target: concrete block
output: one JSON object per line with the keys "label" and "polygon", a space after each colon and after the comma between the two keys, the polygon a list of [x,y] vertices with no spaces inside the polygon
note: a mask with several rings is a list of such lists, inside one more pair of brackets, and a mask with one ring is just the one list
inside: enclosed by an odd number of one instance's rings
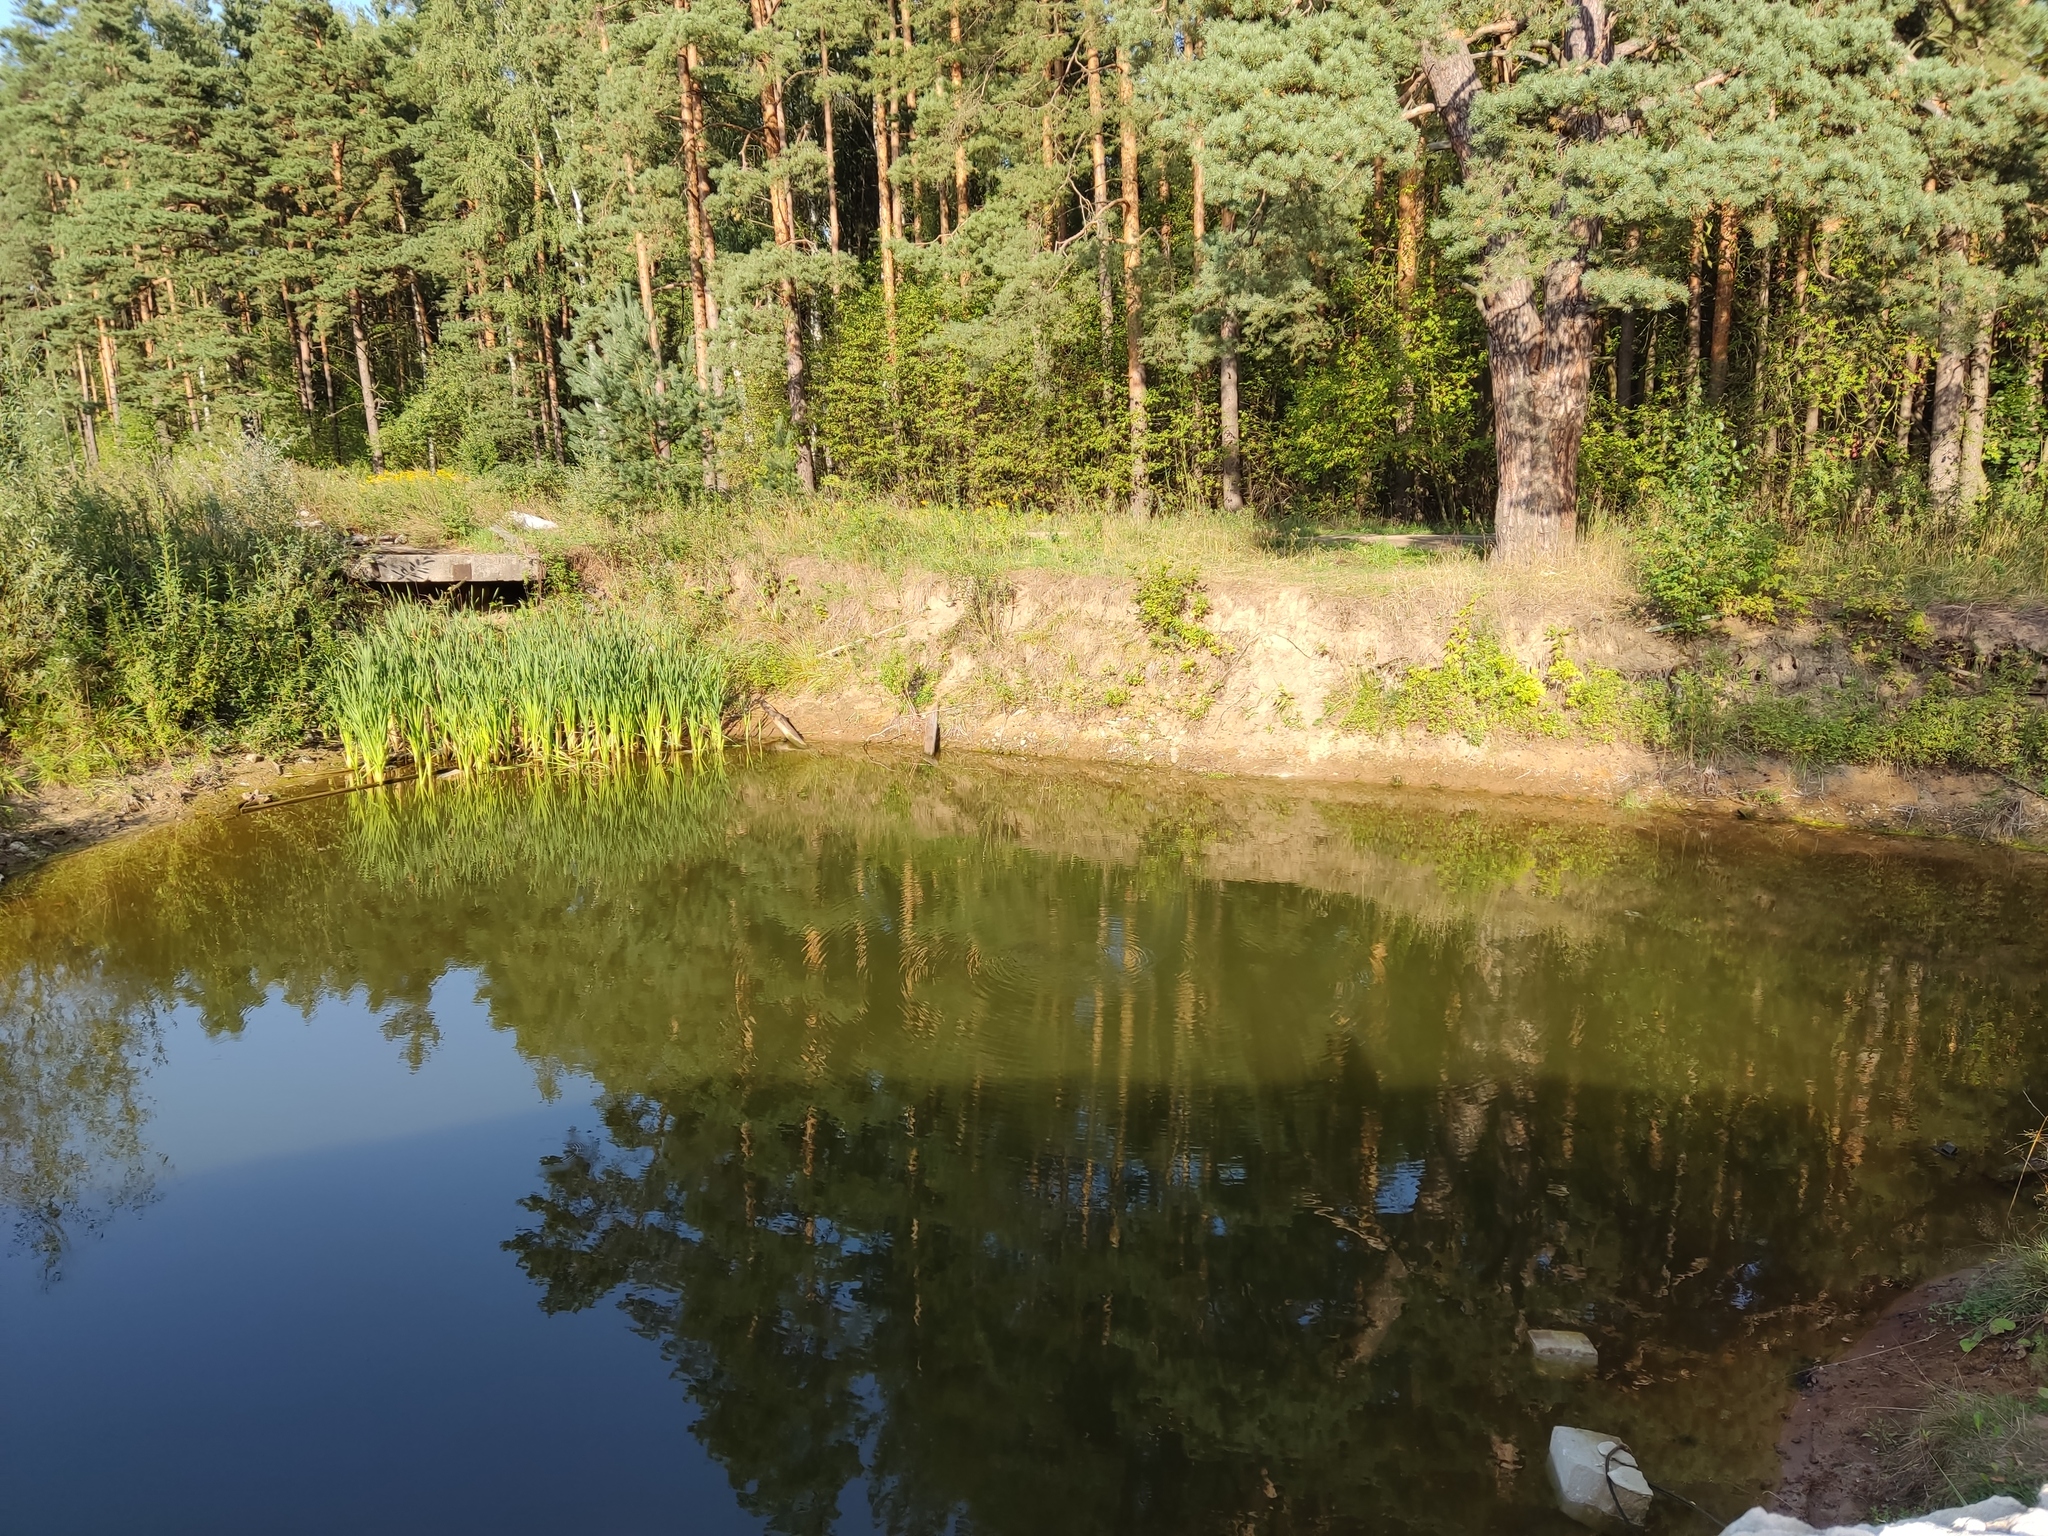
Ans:
{"label": "concrete block", "polygon": [[1597,1350],[1585,1334],[1579,1332],[1563,1330],[1531,1329],[1529,1333],[1529,1345],[1539,1373],[1549,1376],[1569,1377],[1587,1374],[1598,1367]]}
{"label": "concrete block", "polygon": [[1648,1516],[1653,1494],[1631,1453],[1614,1437],[1583,1429],[1559,1425],[1552,1430],[1547,1469],[1560,1510],[1571,1519],[1598,1531],[1623,1531],[1642,1527]]}

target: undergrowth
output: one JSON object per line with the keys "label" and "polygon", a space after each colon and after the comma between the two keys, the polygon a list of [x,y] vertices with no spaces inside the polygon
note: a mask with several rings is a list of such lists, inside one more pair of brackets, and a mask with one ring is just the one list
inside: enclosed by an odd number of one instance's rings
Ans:
{"label": "undergrowth", "polygon": [[1599,740],[1650,739],[1660,727],[1651,693],[1610,669],[1581,666],[1562,654],[1563,634],[1552,634],[1552,659],[1541,674],[1522,664],[1468,606],[1458,616],[1446,641],[1440,665],[1410,667],[1395,681],[1372,671],[1361,676],[1349,695],[1335,698],[1328,717],[1341,729],[1380,734],[1417,727],[1432,734],[1458,734],[1478,745],[1494,732],[1527,736],[1579,735]]}
{"label": "undergrowth", "polygon": [[66,470],[25,468],[0,485],[0,742],[34,780],[67,782],[183,751],[241,745],[275,747],[303,740],[316,722],[315,698],[361,603],[336,576],[340,541],[296,519],[285,466],[259,448],[231,458],[84,477]]}

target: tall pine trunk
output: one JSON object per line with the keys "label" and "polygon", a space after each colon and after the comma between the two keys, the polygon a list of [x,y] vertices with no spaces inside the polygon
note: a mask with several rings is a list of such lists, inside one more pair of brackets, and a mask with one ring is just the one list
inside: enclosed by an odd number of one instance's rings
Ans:
{"label": "tall pine trunk", "polygon": [[[1478,301],[1488,338],[1499,474],[1494,523],[1496,556],[1517,561],[1541,559],[1567,550],[1575,536],[1579,450],[1584,433],[1598,321],[1582,281],[1601,234],[1597,219],[1560,219],[1558,253],[1541,270],[1541,303],[1527,253],[1514,247],[1515,235],[1495,236],[1483,267],[1512,275],[1481,282]],[[1467,37],[1453,29],[1422,49],[1423,67],[1462,171],[1485,150],[1472,139],[1470,109],[1480,85]],[[1603,0],[1579,0],[1576,23],[1567,31],[1564,52],[1567,62],[1605,66],[1613,55]],[[1560,132],[1582,138],[1600,134],[1598,121],[1565,122]]]}
{"label": "tall pine trunk", "polygon": [[1988,411],[1990,378],[1994,333],[1994,314],[1987,312],[1980,320],[1968,370],[1967,400],[1962,438],[1961,491],[1962,502],[1967,508],[1980,500],[1989,487],[1983,467]]}
{"label": "tall pine trunk", "polygon": [[1105,409],[1107,400],[1110,340],[1113,323],[1113,304],[1109,264],[1108,183],[1100,52],[1095,37],[1095,22],[1091,12],[1086,29],[1085,69],[1087,82],[1093,180],[1093,216],[1096,233],[1100,336],[1104,381]]}
{"label": "tall pine trunk", "polygon": [[361,394],[367,444],[373,473],[382,473],[383,467],[379,428],[379,418],[367,335],[359,289],[351,288],[348,292],[349,314]]}
{"label": "tall pine trunk", "polygon": [[1141,290],[1139,272],[1142,250],[1139,160],[1132,65],[1128,48],[1120,44],[1116,50],[1120,109],[1120,185],[1123,209],[1123,291],[1131,465],[1130,515],[1139,519],[1150,515],[1150,498],[1147,459],[1147,382],[1142,350]]}
{"label": "tall pine trunk", "polygon": [[[1244,506],[1242,480],[1239,375],[1239,345],[1241,337],[1241,319],[1234,313],[1225,313],[1219,328],[1219,417],[1221,460],[1221,499],[1225,512],[1240,512]],[[1220,214],[1221,227],[1227,234],[1236,228],[1235,209],[1225,205]]]}
{"label": "tall pine trunk", "polygon": [[[770,32],[779,0],[752,0],[752,17],[756,38],[769,39],[757,57],[765,166],[769,176],[772,231],[777,248],[792,256],[796,246],[796,228],[791,185],[784,163],[787,134],[782,83],[774,62]],[[783,276],[776,285],[783,318],[786,402],[796,446],[798,484],[807,495],[817,489],[812,443],[809,436],[804,355],[796,285],[793,277]]]}
{"label": "tall pine trunk", "polygon": [[1737,270],[1739,215],[1733,204],[1722,204],[1719,215],[1719,232],[1714,314],[1711,335],[1707,399],[1718,404],[1724,395],[1727,377]]}
{"label": "tall pine trunk", "polygon": [[1958,235],[1946,239],[1938,309],[1937,352],[1934,371],[1929,477],[1929,489],[1938,510],[1954,511],[1962,496],[1963,440],[1970,334],[1963,281],[1964,248]]}

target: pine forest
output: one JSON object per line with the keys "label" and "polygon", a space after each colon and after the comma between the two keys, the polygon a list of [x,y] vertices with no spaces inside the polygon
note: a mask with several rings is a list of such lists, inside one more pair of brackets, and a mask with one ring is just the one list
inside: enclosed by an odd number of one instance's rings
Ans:
{"label": "pine forest", "polygon": [[1127,11],[1061,0],[445,0],[359,13],[316,0],[201,6],[176,0],[21,0],[0,71],[0,286],[9,391],[60,421],[75,457],[259,433],[301,460],[394,469],[602,466],[643,495],[860,489],[959,505],[1117,502],[1137,516],[1201,506],[1446,521],[1493,516],[1502,549],[1538,551],[1569,535],[1582,505],[1624,505],[1681,438],[1741,468],[1777,507],[1822,519],[2041,496],[2047,7],[2016,0],[1705,0],[1533,5],[1195,3]]}

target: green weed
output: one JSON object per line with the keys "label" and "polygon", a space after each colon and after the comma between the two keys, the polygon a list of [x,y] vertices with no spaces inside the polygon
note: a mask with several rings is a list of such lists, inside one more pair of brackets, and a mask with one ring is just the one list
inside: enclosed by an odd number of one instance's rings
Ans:
{"label": "green weed", "polygon": [[1179,567],[1169,560],[1161,560],[1140,572],[1133,601],[1141,626],[1158,648],[1188,651],[1202,650],[1221,656],[1224,644],[1201,622],[1211,611],[1211,604],[1202,589],[1200,574],[1191,567]]}
{"label": "green weed", "polygon": [[657,759],[686,749],[701,758],[721,755],[729,673],[722,657],[673,630],[640,616],[545,609],[505,619],[406,604],[392,609],[355,641],[328,689],[329,714],[351,766],[380,781],[401,752],[424,772],[445,757],[463,770],[514,760],[619,762],[639,753]]}

